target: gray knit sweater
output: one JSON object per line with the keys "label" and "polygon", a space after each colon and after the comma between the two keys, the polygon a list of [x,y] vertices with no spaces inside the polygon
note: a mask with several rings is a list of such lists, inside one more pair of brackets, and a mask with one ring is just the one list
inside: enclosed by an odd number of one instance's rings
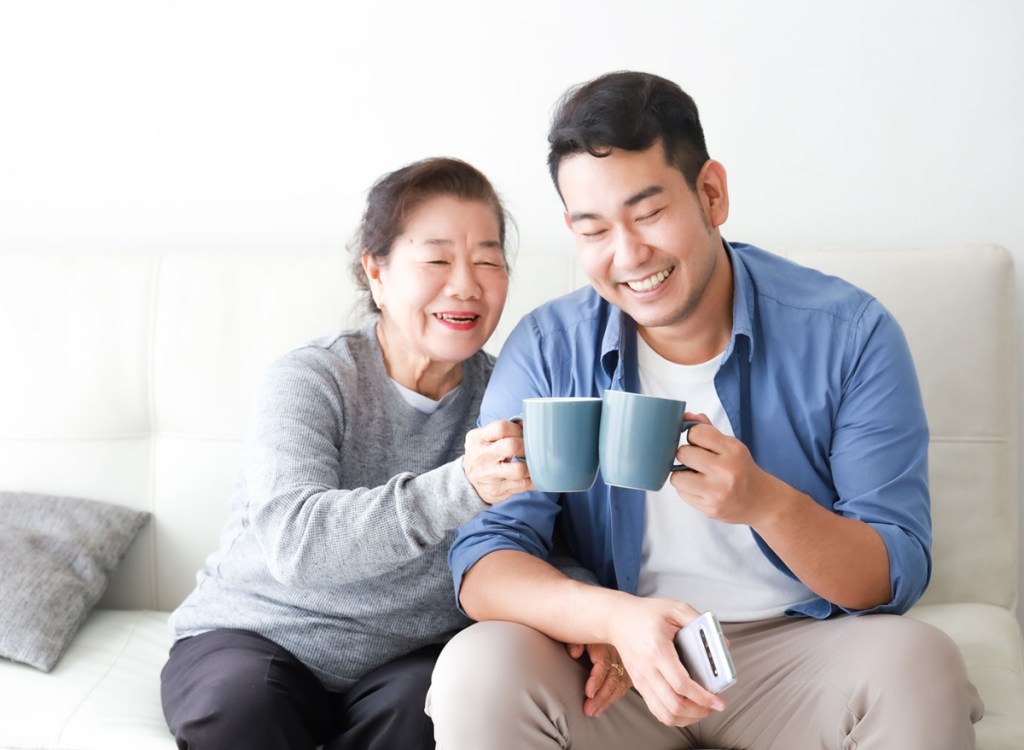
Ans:
{"label": "gray knit sweater", "polygon": [[419,413],[398,394],[386,371],[373,325],[299,348],[272,364],[263,385],[220,546],[197,576],[197,586],[169,620],[176,639],[223,627],[257,632],[291,651],[330,689],[343,691],[372,669],[423,645],[444,642],[470,621],[457,611],[446,554],[456,528],[485,508],[460,467],[465,435],[475,424],[483,391],[493,367],[493,358],[481,351],[463,364],[463,379],[458,391],[433,414]]}

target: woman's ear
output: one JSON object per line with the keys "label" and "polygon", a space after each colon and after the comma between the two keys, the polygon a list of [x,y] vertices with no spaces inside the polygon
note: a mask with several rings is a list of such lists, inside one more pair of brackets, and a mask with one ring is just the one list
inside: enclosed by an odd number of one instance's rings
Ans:
{"label": "woman's ear", "polygon": [[729,201],[726,170],[722,164],[714,160],[709,159],[702,168],[697,178],[697,194],[699,198],[707,220],[711,228],[718,228],[727,221],[729,210]]}
{"label": "woman's ear", "polygon": [[370,292],[373,300],[378,308],[383,308],[383,287],[381,275],[381,266],[379,265],[376,257],[369,253],[364,251],[361,257],[361,263],[367,278]]}

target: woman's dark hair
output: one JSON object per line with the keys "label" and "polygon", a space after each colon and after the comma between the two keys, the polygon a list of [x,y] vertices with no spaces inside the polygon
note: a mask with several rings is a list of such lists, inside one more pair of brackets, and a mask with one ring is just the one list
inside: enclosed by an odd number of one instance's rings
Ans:
{"label": "woman's dark hair", "polygon": [[655,75],[641,72],[622,71],[607,74],[569,89],[558,103],[548,138],[550,147],[548,159],[549,172],[557,190],[559,165],[565,157],[585,152],[596,157],[607,156],[611,150],[644,151],[661,140],[667,163],[681,172],[691,188],[695,188],[699,172],[709,158],[696,104],[677,84]]}
{"label": "woman's dark hair", "polygon": [[448,157],[434,157],[415,162],[380,177],[369,190],[365,211],[360,225],[350,245],[353,256],[351,271],[357,286],[364,293],[370,312],[380,312],[369,291],[369,281],[362,266],[362,256],[371,255],[384,265],[396,238],[404,232],[406,220],[413,211],[428,200],[446,196],[468,201],[478,201],[493,209],[497,221],[503,256],[507,262],[506,233],[507,213],[497,193],[485,175],[465,161]]}

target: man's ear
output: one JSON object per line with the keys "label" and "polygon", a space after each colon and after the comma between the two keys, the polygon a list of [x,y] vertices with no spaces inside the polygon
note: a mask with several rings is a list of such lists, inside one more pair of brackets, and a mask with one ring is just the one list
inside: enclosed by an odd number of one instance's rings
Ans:
{"label": "man's ear", "polygon": [[573,229],[573,225],[568,212],[564,210],[563,215],[563,219],[565,224],[570,231],[574,230]]}
{"label": "man's ear", "polygon": [[697,191],[706,219],[712,228],[718,228],[727,221],[729,210],[729,201],[726,170],[722,164],[714,160],[709,159],[703,166],[697,178]]}

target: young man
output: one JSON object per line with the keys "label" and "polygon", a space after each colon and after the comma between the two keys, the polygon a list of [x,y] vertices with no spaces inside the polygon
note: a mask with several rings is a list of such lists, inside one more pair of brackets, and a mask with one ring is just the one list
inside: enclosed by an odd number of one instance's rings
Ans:
{"label": "young man", "polygon": [[[451,641],[438,664],[428,700],[439,748],[699,748],[971,748],[982,708],[955,644],[940,631],[901,615],[921,596],[929,579],[931,530],[927,478],[927,426],[912,361],[900,327],[876,299],[852,286],[746,245],[725,243],[720,232],[729,208],[725,168],[708,157],[695,104],[678,86],[654,75],[627,72],[606,75],[568,92],[551,128],[549,166],[591,287],[553,301],[526,317],[505,344],[482,404],[481,424],[517,413],[523,398],[535,396],[600,396],[609,388],[683,399],[699,421],[676,457],[694,471],[675,473],[657,493],[609,487],[599,479],[590,492],[561,495],[523,492],[463,528],[449,556],[461,607],[478,622]],[[674,649],[673,635],[703,610],[715,610],[723,622],[740,680],[720,697],[690,680]],[[556,526],[601,586],[572,581],[545,562]],[[575,659],[586,647],[590,661]]]}

